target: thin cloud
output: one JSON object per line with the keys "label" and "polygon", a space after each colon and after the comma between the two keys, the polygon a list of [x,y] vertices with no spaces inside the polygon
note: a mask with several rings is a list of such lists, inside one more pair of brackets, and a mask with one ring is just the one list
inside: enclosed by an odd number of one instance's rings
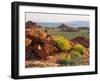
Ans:
{"label": "thin cloud", "polygon": [[65,22],[76,21],[80,20],[89,21],[89,17],[91,16],[80,15],[76,15],[78,14],[74,15],[76,14],[71,15],[73,14],[69,15],[71,14],[66,15],[68,14],[64,15],[66,14],[48,14],[44,13],[46,14],[42,13],[25,13],[26,17],[26,22],[30,20],[34,22]]}

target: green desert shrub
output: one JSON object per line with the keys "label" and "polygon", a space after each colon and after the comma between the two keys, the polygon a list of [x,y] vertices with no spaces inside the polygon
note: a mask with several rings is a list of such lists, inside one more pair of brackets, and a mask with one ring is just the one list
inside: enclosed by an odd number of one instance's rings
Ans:
{"label": "green desert shrub", "polygon": [[65,58],[60,60],[59,63],[60,64],[64,66],[66,66],[67,64],[67,66],[71,64],[72,61],[71,60],[70,54],[69,56]]}
{"label": "green desert shrub", "polygon": [[81,56],[80,52],[75,50],[72,50],[70,53],[72,57],[72,59],[76,58],[80,58]]}
{"label": "green desert shrub", "polygon": [[63,66],[68,65],[68,61],[65,59],[61,59],[60,61],[59,59],[59,64]]}
{"label": "green desert shrub", "polygon": [[73,50],[67,55],[66,56],[66,57],[60,59],[59,63],[64,66],[68,66],[73,65],[73,66],[78,65],[80,65],[80,60],[82,56],[79,51]]}
{"label": "green desert shrub", "polygon": [[79,51],[74,50],[73,49],[70,53],[72,61],[72,65],[79,65],[80,64],[80,60],[82,56]]}
{"label": "green desert shrub", "polygon": [[86,49],[83,45],[79,44],[77,44],[73,46],[73,48],[76,52],[77,51],[82,55],[84,55],[86,53]]}
{"label": "green desert shrub", "polygon": [[70,41],[67,39],[66,39],[62,36],[56,36],[55,41],[57,47],[62,51],[66,51],[70,50],[72,46],[71,45]]}
{"label": "green desert shrub", "polygon": [[59,60],[59,64],[63,66],[69,66],[73,64],[73,60],[72,59],[71,54],[68,54],[66,57],[65,59],[65,57]]}

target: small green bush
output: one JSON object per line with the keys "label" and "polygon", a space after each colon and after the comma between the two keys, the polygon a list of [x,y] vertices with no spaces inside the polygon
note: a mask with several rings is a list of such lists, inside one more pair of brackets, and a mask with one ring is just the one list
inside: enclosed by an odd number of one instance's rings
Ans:
{"label": "small green bush", "polygon": [[69,63],[66,59],[62,59],[59,61],[59,65],[60,64],[64,66],[68,65]]}
{"label": "small green bush", "polygon": [[86,49],[83,45],[79,44],[77,44],[73,46],[73,48],[76,52],[77,51],[82,55],[86,54]]}
{"label": "small green bush", "polygon": [[72,46],[71,45],[70,41],[67,39],[66,39],[62,36],[56,36],[55,41],[57,47],[62,51],[66,51],[70,50]]}
{"label": "small green bush", "polygon": [[[76,65],[80,65],[80,62],[83,62],[84,63],[84,61],[83,61],[84,59],[82,59],[84,55],[83,55],[83,53],[85,54],[85,52],[86,50],[84,50],[85,48],[83,49],[83,47],[81,47],[81,45],[75,45],[75,48],[73,50],[70,51],[70,53],[66,55],[67,56],[60,59],[59,63],[64,66],[76,66]],[[79,46],[79,47],[78,46]],[[81,47],[81,48],[80,47]],[[76,49],[77,48],[77,49]],[[78,49],[79,48],[79,49]]]}
{"label": "small green bush", "polygon": [[75,50],[72,50],[70,53],[72,57],[72,59],[76,58],[80,58],[81,56],[80,52]]}
{"label": "small green bush", "polygon": [[68,55],[67,55],[66,59],[65,57],[61,59],[60,59],[59,63],[64,66],[70,66],[72,63],[72,59],[70,54]]}
{"label": "small green bush", "polygon": [[72,60],[72,65],[79,65],[80,64],[80,60],[82,56],[79,51],[74,50],[73,49],[70,53]]}
{"label": "small green bush", "polygon": [[82,56],[79,51],[73,50],[71,50],[70,54],[66,55],[66,57],[61,58],[61,61],[60,59],[59,63],[64,66],[68,66],[73,65],[73,66],[78,65],[80,65],[80,60]]}

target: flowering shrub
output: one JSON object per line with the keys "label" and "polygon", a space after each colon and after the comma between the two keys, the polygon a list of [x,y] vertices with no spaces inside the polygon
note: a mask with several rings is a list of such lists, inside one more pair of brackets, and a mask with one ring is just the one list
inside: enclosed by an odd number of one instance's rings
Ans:
{"label": "flowering shrub", "polygon": [[67,39],[66,39],[62,36],[56,36],[55,41],[57,47],[62,51],[66,51],[70,50],[72,46],[71,45],[70,41]]}
{"label": "flowering shrub", "polygon": [[82,55],[84,55],[86,53],[86,49],[83,45],[79,44],[75,44],[77,45],[74,45],[73,49],[77,51]]}

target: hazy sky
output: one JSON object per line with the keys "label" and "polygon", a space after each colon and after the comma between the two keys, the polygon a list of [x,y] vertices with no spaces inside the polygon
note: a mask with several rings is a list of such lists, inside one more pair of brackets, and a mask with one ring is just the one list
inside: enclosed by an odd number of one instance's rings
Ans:
{"label": "hazy sky", "polygon": [[76,14],[72,15],[69,15],[65,14],[67,15],[59,14],[51,14],[37,13],[25,13],[26,15],[26,21],[29,21],[30,20],[34,22],[65,22],[76,21],[80,20],[85,21],[89,21],[89,16],[85,15],[87,16],[81,15],[74,15]]}

